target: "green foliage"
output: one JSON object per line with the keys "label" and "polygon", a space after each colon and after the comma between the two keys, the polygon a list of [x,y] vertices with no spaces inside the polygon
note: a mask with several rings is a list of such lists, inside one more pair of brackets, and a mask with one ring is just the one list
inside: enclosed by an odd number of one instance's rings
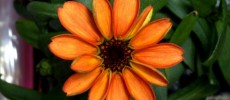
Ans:
{"label": "green foliage", "polygon": [[141,4],[140,7],[141,11],[145,9],[147,6],[152,5],[154,9],[154,13],[158,12],[160,10],[167,4],[168,0],[141,0]]}
{"label": "green foliage", "polygon": [[61,4],[53,4],[44,2],[34,1],[30,3],[29,3],[27,7],[28,11],[31,13],[33,13],[37,15],[41,15],[50,17],[55,18],[57,18],[57,8],[61,6]]}
{"label": "green foliage", "polygon": [[51,0],[51,3],[61,4],[65,2],[67,0]]}
{"label": "green foliage", "polygon": [[194,27],[193,26],[193,31],[197,37],[198,39],[201,43],[203,51],[207,51],[208,47],[208,39],[207,35],[211,34],[210,33],[209,27],[207,22],[208,21],[202,18],[198,18],[198,19]]}
{"label": "green foliage", "polygon": [[170,88],[173,87],[174,83],[179,80],[183,73],[185,69],[183,64],[181,63],[179,64],[177,64],[177,65],[165,70],[167,79],[168,79],[169,83],[168,87]]}
{"label": "green foliage", "polygon": [[175,15],[180,18],[182,18],[190,12],[192,11],[189,9],[191,7],[189,5],[191,4],[187,1],[189,0],[168,0],[167,8]]}
{"label": "green foliage", "polygon": [[195,46],[191,38],[189,38],[183,43],[182,47],[184,50],[184,63],[193,71],[195,71],[195,55],[196,51],[195,50]]}
{"label": "green foliage", "polygon": [[38,92],[34,90],[28,89],[12,84],[10,84],[6,82],[1,79],[0,80],[0,92],[7,97],[12,100],[43,100],[41,99],[43,95],[43,94]]}
{"label": "green foliage", "polygon": [[213,10],[217,1],[215,0],[190,0],[191,4],[192,4],[194,9],[198,11],[199,15],[205,17],[209,15]]}
{"label": "green foliage", "polygon": [[[230,66],[229,68],[230,64],[230,60],[229,62],[230,56],[227,55],[230,55],[230,42],[226,42],[223,44],[223,48],[221,49],[223,49],[221,54],[218,59],[218,60],[220,67],[221,70],[225,79],[228,83],[229,87],[230,85],[230,76],[229,71],[230,73]],[[230,34],[226,34],[226,40],[230,40]],[[228,33],[230,33],[230,27],[228,27],[227,32]]]}
{"label": "green foliage", "polygon": [[38,48],[38,44],[37,43],[39,34],[41,34],[39,29],[35,23],[36,22],[34,22],[30,20],[18,20],[16,23],[16,28],[20,36],[28,43],[35,48]]}
{"label": "green foliage", "polygon": [[204,65],[209,66],[210,66],[217,60],[219,55],[221,54],[224,43],[227,42],[226,37],[227,33],[227,29],[228,27],[226,22],[227,14],[227,6],[225,0],[222,0],[221,4],[222,10],[221,15],[222,13],[222,18],[218,20],[215,24],[216,24],[216,27],[218,39],[214,49],[209,57],[204,63]]}
{"label": "green foliage", "polygon": [[189,36],[196,22],[198,17],[197,17],[198,15],[196,11],[195,11],[191,13],[185,17],[184,17],[182,21],[177,28],[173,34],[172,39],[171,37],[170,42],[180,45],[182,45]]}
{"label": "green foliage", "polygon": [[[230,67],[230,61],[229,63],[230,56],[227,55],[230,55],[230,45],[229,47],[230,43],[229,41],[230,39],[230,26],[228,22],[228,25],[226,20],[227,20],[229,16],[227,14],[230,12],[228,11],[227,10],[227,6],[226,1],[222,0],[222,21],[217,22],[216,26],[217,30],[217,31],[219,34],[219,39],[217,46],[218,44],[222,46],[220,51],[221,52],[219,57],[217,58],[218,60],[219,65],[224,77],[228,84],[229,87],[230,85],[230,75],[229,73],[230,69],[229,65]],[[224,40],[219,40],[221,39],[222,39]],[[224,27],[221,27],[222,26]]]}
{"label": "green foliage", "polygon": [[167,100],[167,87],[163,87],[155,86],[152,85],[152,89],[154,90],[156,97],[157,100]]}
{"label": "green foliage", "polygon": [[[168,87],[151,86],[155,92],[157,100],[194,100],[205,99],[205,97],[212,95],[217,95],[217,91],[222,92],[222,87],[225,83],[229,86],[224,88],[230,89],[230,49],[230,19],[229,21],[230,14],[229,7],[225,0],[140,0],[140,12],[145,8],[151,4],[154,8],[153,20],[166,17],[169,17],[173,23],[172,29],[171,29],[162,42],[171,42],[180,45],[184,50],[184,61],[181,63],[170,68],[163,70],[169,82]],[[15,8],[18,13],[26,19],[21,19],[16,22],[16,28],[19,34],[23,39],[26,42],[46,56],[38,64],[36,70],[40,77],[49,80],[49,86],[46,92],[42,93],[36,91],[23,88],[6,82],[0,79],[0,92],[10,99],[15,100],[87,100],[87,93],[82,94],[72,97],[66,97],[61,88],[65,80],[74,72],[68,67],[71,65],[71,61],[65,61],[57,58],[49,51],[48,46],[52,37],[59,34],[68,33],[63,27],[60,22],[57,15],[57,8],[62,7],[62,5],[66,0],[15,0],[14,3]],[[74,0],[82,3],[91,10],[92,8],[92,0]],[[112,4],[114,0],[109,0]],[[188,70],[191,73],[187,73]],[[22,91],[24,92],[17,92]]]}
{"label": "green foliage", "polygon": [[217,26],[216,24],[217,30],[217,34],[221,34],[220,35],[214,49],[209,57],[204,63],[204,65],[209,66],[211,66],[217,59],[220,54],[221,54],[224,43],[228,41],[226,41],[227,29],[227,25],[222,22],[217,22]]}
{"label": "green foliage", "polygon": [[207,96],[211,95],[217,91],[219,87],[211,85],[208,82],[208,81],[207,77],[201,77],[199,78],[192,83],[185,87],[181,89],[169,96],[168,100],[202,100]]}

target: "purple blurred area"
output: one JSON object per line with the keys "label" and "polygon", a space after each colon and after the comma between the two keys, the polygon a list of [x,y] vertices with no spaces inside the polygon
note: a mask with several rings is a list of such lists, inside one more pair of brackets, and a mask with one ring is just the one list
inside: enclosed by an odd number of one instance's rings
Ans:
{"label": "purple blurred area", "polygon": [[[0,0],[0,72],[1,76],[0,78],[10,83],[16,84],[27,88],[33,88],[33,49],[20,38],[17,32],[15,26],[15,22],[21,17],[15,12],[13,4],[13,0]],[[3,97],[0,92],[0,100],[7,100],[7,99]]]}

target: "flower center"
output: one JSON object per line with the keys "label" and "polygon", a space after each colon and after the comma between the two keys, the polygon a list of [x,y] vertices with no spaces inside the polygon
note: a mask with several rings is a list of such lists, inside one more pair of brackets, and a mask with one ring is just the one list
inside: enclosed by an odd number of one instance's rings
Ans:
{"label": "flower center", "polygon": [[108,41],[105,42],[101,45],[99,47],[101,51],[100,55],[104,60],[104,66],[106,69],[109,68],[114,72],[114,71],[118,71],[121,72],[124,67],[128,65],[129,65],[129,60],[131,59],[131,55],[132,49],[131,50],[128,46],[128,44],[129,43],[125,42],[119,40],[111,39],[112,40]]}

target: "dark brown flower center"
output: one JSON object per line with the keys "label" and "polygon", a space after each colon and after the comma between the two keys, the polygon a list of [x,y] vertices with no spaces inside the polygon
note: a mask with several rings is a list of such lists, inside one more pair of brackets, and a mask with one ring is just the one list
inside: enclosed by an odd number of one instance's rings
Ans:
{"label": "dark brown flower center", "polygon": [[104,60],[103,64],[106,69],[109,68],[114,72],[115,71],[119,71],[121,72],[124,67],[128,65],[129,65],[129,60],[131,59],[131,55],[132,49],[131,50],[128,46],[128,43],[123,41],[112,39],[109,41],[107,41],[103,43],[103,44],[99,46],[101,51],[100,55]]}

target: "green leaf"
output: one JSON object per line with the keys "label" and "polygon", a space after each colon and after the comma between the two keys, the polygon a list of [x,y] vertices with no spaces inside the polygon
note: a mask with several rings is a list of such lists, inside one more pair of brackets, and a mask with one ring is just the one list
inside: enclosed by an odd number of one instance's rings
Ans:
{"label": "green leaf", "polygon": [[38,44],[37,44],[39,33],[40,35],[40,32],[38,28],[34,22],[29,20],[18,20],[16,23],[16,28],[19,34],[23,39],[24,40],[29,44],[33,46],[34,48],[38,48]]}
{"label": "green leaf", "polygon": [[216,1],[217,0],[190,0],[192,5],[193,5],[194,9],[197,10],[200,16],[205,17],[209,15],[215,7]]}
{"label": "green leaf", "polygon": [[217,86],[211,85],[210,85],[207,77],[201,77],[199,78],[187,86],[177,91],[170,95],[168,100],[198,100],[203,99],[201,100],[205,99],[205,97],[212,95],[217,92],[218,88]]}
{"label": "green leaf", "polygon": [[168,87],[172,87],[175,82],[179,80],[182,75],[184,71],[184,67],[182,63],[181,63],[177,64],[177,65],[172,67],[165,70],[166,76],[169,82],[169,83]]}
{"label": "green leaf", "polygon": [[167,8],[172,12],[178,17],[182,19],[182,18],[188,14],[191,10],[189,9],[190,3],[188,0],[168,0]]}
{"label": "green leaf", "polygon": [[36,91],[28,89],[12,84],[6,82],[0,79],[0,93],[1,93],[8,98],[12,100],[43,100],[41,99],[42,97],[44,95]]}
{"label": "green leaf", "polygon": [[27,6],[28,11],[32,13],[33,14],[40,16],[44,16],[48,17],[57,18],[57,9],[63,5],[59,4],[53,4],[45,2],[35,1],[31,1],[33,2],[30,2]]}
{"label": "green leaf", "polygon": [[195,46],[191,38],[189,38],[183,43],[182,47],[184,50],[184,61],[187,66],[193,71],[195,71],[195,64],[194,66],[195,62]]}
{"label": "green leaf", "polygon": [[[227,17],[230,17],[230,10],[229,10],[227,14]],[[230,24],[230,19],[228,19],[230,18],[226,19],[227,23]],[[228,5],[229,9],[230,9],[230,8]]]}
{"label": "green leaf", "polygon": [[221,0],[221,7],[220,5],[221,8],[222,20],[226,21],[228,18],[227,19],[229,11],[230,10],[228,5],[227,4],[226,0]]}
{"label": "green leaf", "polygon": [[[220,37],[224,34],[225,36],[225,41],[222,46],[223,48],[222,47],[222,52],[218,60],[220,66],[221,72],[222,70],[223,75],[229,86],[230,86],[230,77],[229,73],[230,69],[229,67],[230,65],[230,61],[229,63],[230,56],[226,56],[226,55],[230,55],[229,46],[230,44],[229,39],[230,41],[230,36],[229,31],[230,33],[230,29],[229,25],[227,28],[226,24],[225,25],[225,27],[223,27],[227,29],[222,29],[224,28],[222,27],[220,26],[216,28],[219,30],[218,33],[222,30],[225,30],[222,32],[226,31],[226,32],[221,34]],[[224,21],[225,24],[227,19],[228,19],[227,17],[229,16],[226,16],[230,13],[227,10],[227,5],[225,0],[222,0],[222,16],[223,16],[222,18]],[[221,23],[218,24],[223,24],[223,22]]]}
{"label": "green leaf", "polygon": [[152,5],[154,9],[154,13],[156,13],[157,12],[167,4],[168,0],[141,0],[140,7],[140,11],[144,10],[147,6]]}
{"label": "green leaf", "polygon": [[[217,82],[216,78],[212,72],[213,72],[212,67],[214,62],[218,59],[220,55],[222,55],[226,56],[227,51],[222,48],[229,49],[225,47],[230,47],[228,46],[230,45],[226,45],[229,41],[227,40],[229,32],[228,31],[229,29],[228,28],[226,18],[227,20],[227,5],[225,0],[221,0],[221,11],[222,17],[221,15],[220,20],[218,20],[215,24],[217,32],[218,39],[214,49],[211,54],[208,58],[204,63],[204,65],[210,69],[209,75],[212,82],[215,84],[217,83],[216,80]],[[228,79],[229,77],[226,72],[224,72],[229,69],[227,68],[226,68],[224,64],[227,64],[221,61],[221,65],[219,62],[221,70],[222,71],[224,76],[228,83],[229,83]],[[223,60],[224,62],[226,58],[224,58]],[[226,52],[224,53],[221,52],[224,51]],[[220,59],[222,59],[221,57]],[[227,62],[229,62],[228,60]],[[223,71],[224,69],[225,71]]]}
{"label": "green leaf", "polygon": [[198,18],[197,13],[195,10],[194,12],[193,12],[188,15],[184,17],[182,21],[177,28],[172,37],[170,40],[170,42],[175,43],[179,45],[182,45],[184,42],[189,36]]}
{"label": "green leaf", "polygon": [[156,96],[156,100],[167,100],[167,87],[163,87],[157,86],[152,85],[152,87]]}
{"label": "green leaf", "polygon": [[51,3],[63,4],[66,0],[51,0]]}
{"label": "green leaf", "polygon": [[209,79],[209,83],[213,85],[218,85],[219,83],[217,79],[218,78],[220,77],[217,77],[216,73],[214,71],[214,66],[212,65],[210,66],[209,66],[208,70],[206,66],[205,69],[206,67],[205,71],[207,71],[207,75]]}
{"label": "green leaf", "polygon": [[198,38],[200,41],[202,45],[202,47],[204,51],[207,51],[208,47],[208,37],[207,36],[210,32],[208,24],[206,20],[201,18],[198,18],[198,20],[195,25],[193,29],[193,30],[195,34]]}
{"label": "green leaf", "polygon": [[229,43],[230,37],[230,33],[229,35],[230,31],[230,27],[228,25],[227,33],[229,34],[226,34],[226,40],[229,40],[227,41],[223,44],[223,49],[221,55],[219,57],[218,61],[219,65],[224,77],[230,87],[230,76],[229,71],[230,73],[230,69],[229,65],[230,67],[230,63],[229,59],[230,61],[230,55],[229,57],[230,53],[230,41]]}
{"label": "green leaf", "polygon": [[203,65],[200,55],[199,56],[197,52],[196,57],[196,65],[197,71],[196,71],[198,75],[199,76],[200,76],[204,75],[205,71],[206,71],[204,66]]}
{"label": "green leaf", "polygon": [[209,59],[205,60],[204,65],[207,66],[207,67],[212,65],[218,58],[222,51],[224,43],[227,42],[226,36],[227,34],[227,26],[226,22],[218,21],[216,24],[216,26],[218,34],[220,34],[220,35],[214,49],[211,54],[208,58]]}
{"label": "green leaf", "polygon": [[76,0],[74,1],[80,2],[86,6],[86,7],[92,11],[92,1],[94,0]]}

